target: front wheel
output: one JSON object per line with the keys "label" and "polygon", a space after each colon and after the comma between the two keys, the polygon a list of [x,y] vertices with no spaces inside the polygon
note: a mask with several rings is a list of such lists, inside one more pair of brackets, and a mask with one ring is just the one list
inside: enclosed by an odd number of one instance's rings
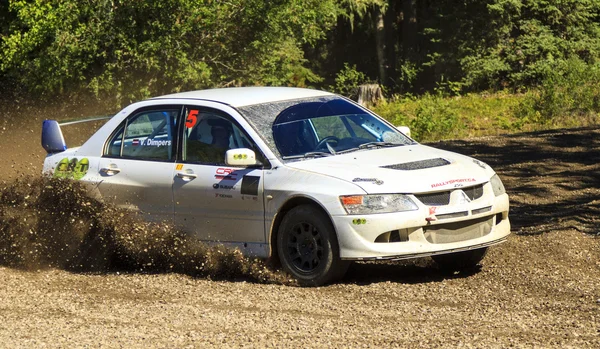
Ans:
{"label": "front wheel", "polygon": [[320,210],[310,205],[301,205],[292,209],[285,215],[279,228],[277,239],[277,250],[281,263],[285,270],[295,277],[301,286],[318,286],[332,282],[342,277],[348,269],[349,263],[340,259],[338,242],[332,225],[327,216]]}
{"label": "front wheel", "polygon": [[461,252],[438,255],[432,256],[432,258],[438,265],[442,270],[449,271],[458,271],[472,269],[476,267],[481,261],[487,253],[487,248],[479,248],[481,249],[470,250]]}

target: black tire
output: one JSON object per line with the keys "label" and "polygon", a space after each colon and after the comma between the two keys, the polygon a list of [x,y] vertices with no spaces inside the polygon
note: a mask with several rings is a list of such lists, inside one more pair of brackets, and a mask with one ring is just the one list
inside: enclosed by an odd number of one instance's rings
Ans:
{"label": "black tire", "polygon": [[347,270],[350,262],[340,260],[339,247],[334,229],[328,218],[322,211],[311,205],[301,205],[290,210],[284,217],[278,231],[277,242],[277,250],[282,267],[296,279],[301,286],[320,286],[337,280],[343,277]]}
{"label": "black tire", "polygon": [[460,271],[472,269],[476,268],[481,261],[487,253],[487,248],[479,248],[481,249],[470,250],[461,252],[438,255],[432,256],[432,259],[438,264],[439,268],[445,271]]}

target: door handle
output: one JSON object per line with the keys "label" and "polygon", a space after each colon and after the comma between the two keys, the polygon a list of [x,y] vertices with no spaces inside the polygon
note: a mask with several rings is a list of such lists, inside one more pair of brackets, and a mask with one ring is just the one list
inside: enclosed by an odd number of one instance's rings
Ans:
{"label": "door handle", "polygon": [[191,172],[179,172],[175,175],[179,178],[181,178],[185,181],[190,181],[198,177],[197,176],[197,175]]}
{"label": "door handle", "polygon": [[101,167],[100,172],[105,174],[109,176],[112,176],[117,174],[122,171],[117,167],[116,166],[114,167],[110,166],[108,167],[102,168]]}

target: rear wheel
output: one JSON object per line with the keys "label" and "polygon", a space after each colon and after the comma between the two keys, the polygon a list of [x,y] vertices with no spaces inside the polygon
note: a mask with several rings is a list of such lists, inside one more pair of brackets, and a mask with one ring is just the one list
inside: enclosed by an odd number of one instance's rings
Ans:
{"label": "rear wheel", "polygon": [[449,271],[458,271],[472,269],[476,267],[481,261],[487,253],[487,248],[482,248],[480,249],[471,250],[460,252],[440,255],[432,256],[432,258],[438,265],[442,270]]}
{"label": "rear wheel", "polygon": [[277,250],[281,263],[285,270],[297,279],[301,286],[317,286],[332,282],[343,277],[349,266],[349,262],[340,259],[338,242],[333,228],[327,216],[320,210],[310,205],[301,205],[292,209],[285,215],[279,228],[277,239]]}

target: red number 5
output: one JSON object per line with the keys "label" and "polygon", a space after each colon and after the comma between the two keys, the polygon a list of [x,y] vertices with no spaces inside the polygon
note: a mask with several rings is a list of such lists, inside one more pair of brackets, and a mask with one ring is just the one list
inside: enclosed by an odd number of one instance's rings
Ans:
{"label": "red number 5", "polygon": [[199,110],[190,110],[190,111],[186,120],[185,124],[187,128],[193,128],[197,121],[197,116],[199,112]]}

